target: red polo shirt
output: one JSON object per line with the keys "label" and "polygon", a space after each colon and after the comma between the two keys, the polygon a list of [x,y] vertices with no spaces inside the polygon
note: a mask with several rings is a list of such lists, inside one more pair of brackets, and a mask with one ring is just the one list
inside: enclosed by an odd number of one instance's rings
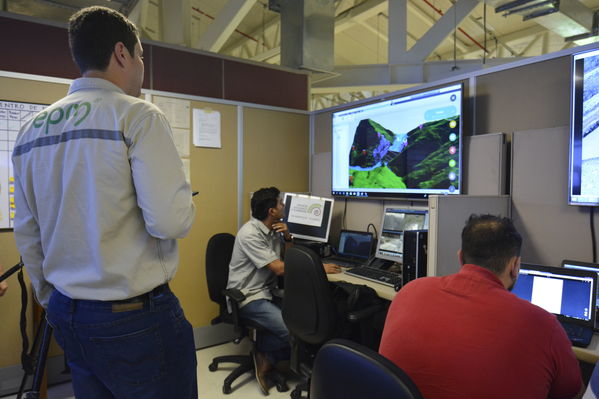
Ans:
{"label": "red polo shirt", "polygon": [[572,398],[580,391],[582,383],[579,364],[571,348],[571,344],[555,316],[507,291],[492,272],[475,265],[464,265],[459,273],[450,276],[421,278],[408,283],[396,296],[388,312],[379,352],[395,363],[411,377],[426,399],[448,399]]}

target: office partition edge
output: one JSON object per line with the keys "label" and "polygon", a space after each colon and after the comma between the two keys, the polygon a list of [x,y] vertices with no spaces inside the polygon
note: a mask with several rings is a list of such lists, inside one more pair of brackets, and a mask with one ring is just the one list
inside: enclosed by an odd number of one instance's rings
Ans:
{"label": "office partition edge", "polygon": [[243,140],[244,130],[243,126],[244,120],[244,111],[243,106],[237,106],[237,232],[243,224],[243,185],[244,181],[243,176]]}

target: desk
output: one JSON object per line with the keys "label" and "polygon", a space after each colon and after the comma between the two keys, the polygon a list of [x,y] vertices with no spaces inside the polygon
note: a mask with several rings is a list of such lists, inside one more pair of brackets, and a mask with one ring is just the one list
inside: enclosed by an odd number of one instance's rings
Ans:
{"label": "desk", "polygon": [[357,277],[346,274],[343,271],[342,273],[332,274],[327,274],[328,280],[332,282],[340,281],[344,281],[350,283],[360,285],[365,285],[370,287],[374,289],[379,297],[390,301],[393,299],[396,293],[393,287]]}
{"label": "desk", "polygon": [[591,341],[590,345],[586,348],[582,348],[573,346],[573,350],[577,358],[585,362],[593,364],[599,362],[599,334],[595,333]]}

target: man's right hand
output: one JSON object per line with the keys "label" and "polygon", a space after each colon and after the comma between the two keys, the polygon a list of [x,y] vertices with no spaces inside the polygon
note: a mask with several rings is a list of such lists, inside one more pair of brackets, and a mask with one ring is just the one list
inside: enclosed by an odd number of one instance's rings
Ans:
{"label": "man's right hand", "polygon": [[323,266],[326,274],[333,274],[340,273],[342,272],[342,268],[338,265],[331,263],[324,263]]}

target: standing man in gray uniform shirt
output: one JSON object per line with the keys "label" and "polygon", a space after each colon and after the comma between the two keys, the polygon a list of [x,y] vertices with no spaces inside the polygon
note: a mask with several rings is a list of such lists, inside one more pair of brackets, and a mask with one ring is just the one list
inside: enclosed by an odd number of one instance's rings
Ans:
{"label": "standing man in gray uniform shirt", "polygon": [[178,263],[177,239],[185,236],[191,228],[195,214],[190,185],[186,182],[181,161],[173,143],[171,129],[162,112],[152,104],[139,99],[144,74],[143,51],[135,25],[113,9],[91,6],[78,12],[69,21],[69,40],[73,57],[83,76],[72,83],[66,97],[51,105],[24,125],[17,139],[13,154],[16,212],[14,226],[15,238],[39,302],[45,307],[57,341],[65,351],[72,374],[74,391],[77,398],[92,399],[125,398],[197,398],[196,360],[192,329],[168,283],[174,276]]}
{"label": "standing man in gray uniform shirt", "polygon": [[[273,297],[272,290],[276,288],[277,276],[284,275],[283,247],[288,248],[293,245],[292,238],[284,221],[284,204],[276,187],[261,188],[253,194],[251,201],[251,219],[242,226],[236,237],[229,269],[228,288],[237,288],[247,297],[240,305],[240,312],[243,316],[256,322],[267,329],[271,333],[262,335],[258,343],[258,352],[254,353],[255,372],[257,380],[263,393],[268,395],[268,387],[264,378],[276,362],[289,359],[289,334],[282,317],[280,306],[280,298]],[[342,268],[333,264],[323,264],[326,273],[339,273]]]}

